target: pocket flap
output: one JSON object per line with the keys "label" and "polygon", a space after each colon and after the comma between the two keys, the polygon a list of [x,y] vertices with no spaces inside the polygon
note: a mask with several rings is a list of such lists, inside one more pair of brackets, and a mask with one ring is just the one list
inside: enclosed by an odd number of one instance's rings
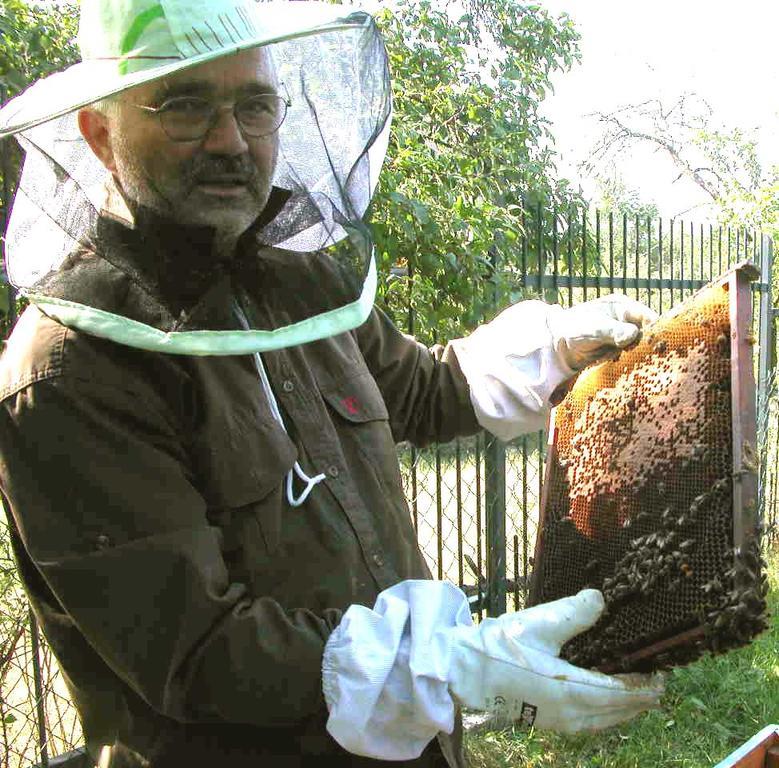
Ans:
{"label": "pocket flap", "polygon": [[377,420],[387,420],[389,416],[382,394],[372,375],[367,372],[357,374],[322,388],[322,395],[331,408],[336,411],[339,415],[350,422],[359,423]]}
{"label": "pocket flap", "polygon": [[209,506],[237,508],[262,499],[284,482],[287,473],[297,459],[297,451],[292,441],[275,422],[258,421],[254,414],[247,414],[246,420],[236,420],[219,433],[210,432],[198,440],[197,451],[200,468],[199,475],[203,480],[202,492]]}

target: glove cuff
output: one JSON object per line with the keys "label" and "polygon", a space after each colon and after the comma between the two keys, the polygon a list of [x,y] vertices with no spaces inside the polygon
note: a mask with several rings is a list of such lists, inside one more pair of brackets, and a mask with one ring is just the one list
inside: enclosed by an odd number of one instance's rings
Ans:
{"label": "glove cuff", "polygon": [[329,711],[327,730],[342,747],[353,753],[388,760],[409,760],[418,757],[439,731],[451,733],[454,727],[455,707],[448,689],[448,671],[451,656],[446,628],[471,624],[469,605],[464,594],[452,584],[443,582],[408,580],[382,592],[373,609],[354,605],[347,610],[325,646],[322,669],[324,694]]}
{"label": "glove cuff", "polygon": [[555,347],[550,325],[552,317],[563,311],[561,307],[538,301],[525,301],[508,308],[492,321],[476,329],[470,336],[450,342],[469,387],[471,400],[479,425],[502,440],[510,440],[522,434],[545,428],[552,405],[551,396],[560,385],[576,373],[564,360]]}

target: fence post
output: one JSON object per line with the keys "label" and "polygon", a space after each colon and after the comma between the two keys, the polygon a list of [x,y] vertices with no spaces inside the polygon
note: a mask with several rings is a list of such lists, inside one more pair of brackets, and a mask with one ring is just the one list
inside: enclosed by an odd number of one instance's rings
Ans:
{"label": "fence post", "polygon": [[506,455],[505,446],[498,438],[490,436],[486,442],[484,462],[485,466],[485,496],[487,535],[487,579],[488,583],[487,606],[487,616],[498,616],[506,612],[506,494],[505,490],[506,478]]}
{"label": "fence post", "polygon": [[44,695],[44,689],[40,659],[40,646],[38,624],[32,609],[28,610],[29,621],[34,687],[36,702],[36,711],[38,735],[38,745],[42,768],[48,768],[49,764]]}
{"label": "fence post", "polygon": [[759,306],[759,351],[758,374],[758,413],[762,413],[762,408],[766,405],[765,400],[773,360],[774,328],[772,305],[772,279],[773,257],[773,243],[770,237],[763,235],[761,239],[761,253],[760,258],[761,282]]}
{"label": "fence post", "polygon": [[[498,616],[506,612],[506,460],[505,443],[490,435],[485,441],[484,467],[485,471],[486,543],[487,586],[486,605],[488,616]],[[492,248],[489,255],[495,282],[495,291],[493,302],[497,304],[498,288],[498,268],[496,252]]]}
{"label": "fence post", "polygon": [[[772,289],[773,243],[770,237],[762,235],[760,247],[760,260],[761,282],[759,304],[759,350],[757,388],[757,402],[758,440],[767,438],[767,434],[762,434],[761,425],[765,424],[767,432],[770,387],[775,365],[775,324]],[[764,459],[758,477],[758,504],[759,524],[765,525],[765,505],[766,497],[765,478],[765,461]]]}

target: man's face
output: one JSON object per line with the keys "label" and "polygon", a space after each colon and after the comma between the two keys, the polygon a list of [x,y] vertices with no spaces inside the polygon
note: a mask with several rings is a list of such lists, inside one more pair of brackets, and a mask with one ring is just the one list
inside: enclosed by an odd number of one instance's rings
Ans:
{"label": "man's face", "polygon": [[108,140],[115,167],[113,171],[128,199],[186,225],[204,225],[214,227],[221,235],[236,236],[246,230],[259,214],[268,200],[278,147],[278,132],[258,139],[243,135],[232,112],[226,109],[220,112],[216,123],[201,140],[174,143],[163,131],[158,115],[132,105],[157,107],[170,98],[177,96],[199,96],[217,105],[231,105],[248,96],[276,91],[275,75],[266,53],[260,49],[253,49],[192,68],[151,84],[139,86],[121,95],[115,110],[109,117]]}

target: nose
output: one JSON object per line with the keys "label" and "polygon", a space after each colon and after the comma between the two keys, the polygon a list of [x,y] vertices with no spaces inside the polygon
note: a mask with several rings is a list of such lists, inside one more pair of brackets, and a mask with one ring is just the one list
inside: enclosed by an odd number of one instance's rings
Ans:
{"label": "nose", "polygon": [[241,155],[247,152],[248,145],[234,115],[232,108],[224,107],[217,112],[213,124],[204,138],[203,149],[209,153],[227,155]]}

